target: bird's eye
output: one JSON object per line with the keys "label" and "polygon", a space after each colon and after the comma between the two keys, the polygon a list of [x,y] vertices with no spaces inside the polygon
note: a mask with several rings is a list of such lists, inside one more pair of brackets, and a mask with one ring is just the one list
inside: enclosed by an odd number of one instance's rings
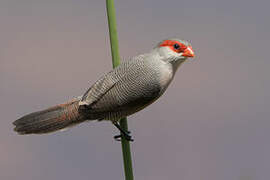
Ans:
{"label": "bird's eye", "polygon": [[177,43],[173,45],[174,49],[178,50],[180,48],[179,43],[178,45]]}

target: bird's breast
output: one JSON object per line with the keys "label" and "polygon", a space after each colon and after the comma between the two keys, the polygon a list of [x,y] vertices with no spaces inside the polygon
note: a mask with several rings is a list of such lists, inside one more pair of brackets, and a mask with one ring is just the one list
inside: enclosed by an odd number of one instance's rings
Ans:
{"label": "bird's breast", "polygon": [[165,91],[172,80],[173,78],[173,70],[172,65],[162,61],[160,64],[158,70],[159,68],[159,82],[160,80],[161,91],[163,92]]}

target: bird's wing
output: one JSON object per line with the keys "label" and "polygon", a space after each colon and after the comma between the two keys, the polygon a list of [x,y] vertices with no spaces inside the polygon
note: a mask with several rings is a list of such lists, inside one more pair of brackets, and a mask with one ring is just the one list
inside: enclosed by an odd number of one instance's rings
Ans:
{"label": "bird's wing", "polygon": [[104,76],[95,83],[84,95],[80,103],[81,106],[87,106],[87,109],[91,109],[91,113],[106,114],[106,112],[115,112],[120,113],[120,111],[134,111],[134,108],[141,108],[148,104],[158,96],[160,91],[160,87],[156,80],[157,76],[156,71],[152,69],[152,67],[145,63],[148,63],[142,60],[142,58],[138,58],[122,64]]}
{"label": "bird's wing", "polygon": [[110,72],[102,77],[91,86],[82,97],[82,98],[79,104],[80,106],[83,105],[90,106],[94,104],[101,98],[118,82],[120,78],[115,78],[112,74],[112,72]]}
{"label": "bird's wing", "polygon": [[89,107],[96,103],[99,99],[100,99],[112,88],[116,85],[116,83],[120,81],[127,73],[131,67],[131,64],[133,63],[125,62],[108,73],[95,82],[85,93],[82,97],[82,98],[79,104],[81,107],[81,105],[85,105]]}

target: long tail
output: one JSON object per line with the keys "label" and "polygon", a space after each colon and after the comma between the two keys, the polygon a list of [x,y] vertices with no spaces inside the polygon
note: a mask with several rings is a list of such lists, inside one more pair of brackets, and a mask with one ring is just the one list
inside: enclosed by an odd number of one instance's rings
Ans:
{"label": "long tail", "polygon": [[70,126],[77,124],[86,120],[85,116],[81,113],[78,112],[79,104],[78,105],[79,101],[80,100],[76,99],[67,103],[58,105],[47,109],[42,111],[35,112],[27,115],[13,122],[13,123],[16,127],[13,129],[20,134],[39,134],[48,133],[63,129]]}

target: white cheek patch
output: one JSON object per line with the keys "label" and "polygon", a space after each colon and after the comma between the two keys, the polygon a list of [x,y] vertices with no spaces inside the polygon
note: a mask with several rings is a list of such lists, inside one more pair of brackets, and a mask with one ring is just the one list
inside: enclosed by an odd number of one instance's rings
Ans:
{"label": "white cheek patch", "polygon": [[173,57],[177,54],[175,52],[168,47],[163,47],[160,49],[160,53],[163,57],[168,58]]}
{"label": "white cheek patch", "polygon": [[179,55],[180,54],[176,52],[169,48],[168,47],[167,53],[168,57],[172,58],[173,57],[178,57]]}

